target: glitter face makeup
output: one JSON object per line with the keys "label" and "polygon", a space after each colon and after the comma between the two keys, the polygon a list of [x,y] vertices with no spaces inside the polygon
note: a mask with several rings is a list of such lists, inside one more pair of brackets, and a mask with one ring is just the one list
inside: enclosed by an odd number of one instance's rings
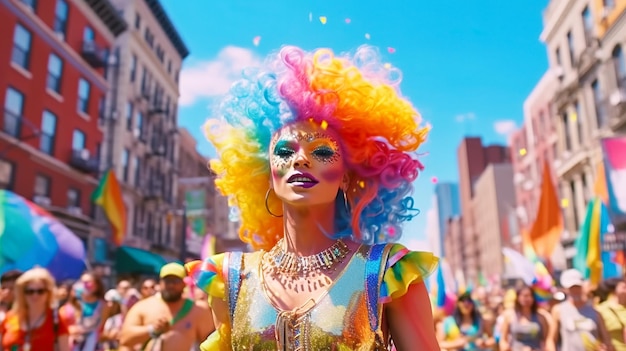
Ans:
{"label": "glitter face makeup", "polygon": [[325,133],[319,132],[293,132],[281,135],[279,139],[272,143],[273,153],[272,151],[271,163],[274,168],[282,168],[288,165],[295,157],[300,150],[304,140],[307,144],[305,148],[312,158],[323,164],[329,164],[336,163],[341,157],[337,141],[331,136]]}

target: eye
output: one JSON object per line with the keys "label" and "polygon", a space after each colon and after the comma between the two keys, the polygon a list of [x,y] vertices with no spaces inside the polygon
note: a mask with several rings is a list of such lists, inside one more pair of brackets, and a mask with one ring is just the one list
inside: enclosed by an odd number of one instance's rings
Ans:
{"label": "eye", "polygon": [[322,146],[317,148],[313,151],[313,155],[324,158],[332,157],[335,153],[335,151],[331,148],[327,146]]}
{"label": "eye", "polygon": [[274,150],[274,154],[282,158],[287,158],[293,155],[295,152],[293,149],[283,146],[279,147],[278,147]]}

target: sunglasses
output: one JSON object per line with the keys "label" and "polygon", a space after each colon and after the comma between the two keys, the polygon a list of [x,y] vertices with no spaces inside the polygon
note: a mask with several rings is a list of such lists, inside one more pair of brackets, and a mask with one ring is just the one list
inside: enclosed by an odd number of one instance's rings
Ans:
{"label": "sunglasses", "polygon": [[146,289],[154,289],[155,287],[155,285],[145,285],[141,288]]}
{"label": "sunglasses", "polygon": [[27,289],[24,291],[25,295],[32,295],[36,294],[38,295],[42,295],[46,293],[47,293],[47,289]]}

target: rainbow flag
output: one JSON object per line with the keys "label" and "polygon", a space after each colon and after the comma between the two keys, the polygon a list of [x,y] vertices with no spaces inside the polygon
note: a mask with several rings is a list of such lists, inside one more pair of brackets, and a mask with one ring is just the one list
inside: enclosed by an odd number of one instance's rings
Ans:
{"label": "rainbow flag", "polygon": [[93,193],[91,198],[92,202],[102,207],[103,210],[113,229],[113,241],[115,245],[120,246],[125,238],[127,222],[126,209],[122,197],[121,187],[114,172],[111,168],[103,175],[97,188]]}

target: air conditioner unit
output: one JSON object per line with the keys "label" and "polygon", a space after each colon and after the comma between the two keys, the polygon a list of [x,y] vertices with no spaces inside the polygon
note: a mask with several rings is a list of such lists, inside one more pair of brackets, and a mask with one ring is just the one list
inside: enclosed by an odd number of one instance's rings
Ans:
{"label": "air conditioner unit", "polygon": [[88,149],[82,149],[80,152],[80,156],[82,160],[89,160],[90,156],[90,153]]}
{"label": "air conditioner unit", "polygon": [[34,195],[33,201],[37,204],[43,206],[50,206],[51,202],[50,198],[45,196],[37,195],[35,197]]}
{"label": "air conditioner unit", "polygon": [[70,206],[72,207],[68,207],[68,213],[74,216],[82,216],[82,210],[80,207]]}

